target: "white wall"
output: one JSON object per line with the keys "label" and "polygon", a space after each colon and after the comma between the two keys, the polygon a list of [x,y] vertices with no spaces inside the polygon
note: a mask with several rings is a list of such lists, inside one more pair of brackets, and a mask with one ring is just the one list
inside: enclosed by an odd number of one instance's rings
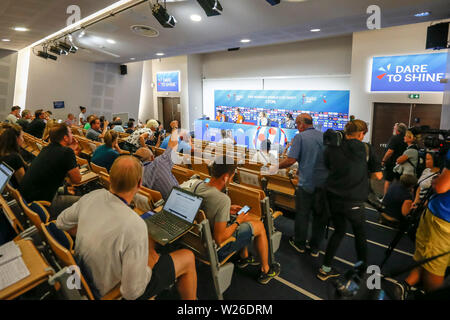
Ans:
{"label": "white wall", "polygon": [[[407,96],[408,92],[401,93],[369,92],[370,72],[370,67],[372,56],[417,54],[434,52],[431,50],[425,50],[427,27],[431,24],[427,22],[421,23],[354,33],[353,38],[350,106],[350,113],[361,119],[371,123],[373,118],[373,106],[375,102],[407,103],[442,104],[443,98],[443,93],[424,92],[420,94],[420,99],[411,101]],[[369,126],[369,136],[371,136],[371,126]]]}
{"label": "white wall", "polygon": [[16,70],[18,54],[15,52],[7,50],[0,50],[0,121],[3,121],[10,112],[13,105],[14,92],[15,86]]}
{"label": "white wall", "polygon": [[188,88],[189,110],[189,128],[193,130],[194,126],[194,121],[202,116],[203,112],[202,75],[202,55],[190,55],[187,57],[188,77]]}
{"label": "white wall", "polygon": [[[55,118],[60,119],[65,119],[68,113],[79,114],[79,106],[85,106],[88,114],[104,115],[110,121],[112,113],[128,112],[131,117],[137,118],[139,110],[139,105],[143,63],[141,62],[127,64],[128,70],[128,75],[121,75],[118,64],[91,63],[76,59],[70,56],[60,56],[57,61],[42,59],[31,53],[28,77],[26,107],[34,111],[39,108],[52,111]],[[65,101],[65,109],[53,109],[53,101]]]}
{"label": "white wall", "polygon": [[210,117],[214,117],[214,90],[345,90],[350,90],[350,75],[352,40],[350,36],[345,36],[328,39],[313,40],[284,44],[244,49],[237,51],[206,54],[203,57],[203,76],[207,79],[203,79],[203,113]]}
{"label": "white wall", "polygon": [[152,66],[153,62],[152,60],[148,60],[143,62],[143,71],[141,84],[141,88],[139,108],[139,115],[138,117],[141,122],[143,122],[147,119],[157,118],[157,115],[155,114],[153,96],[153,87],[152,89],[153,77]]}
{"label": "white wall", "polygon": [[[162,117],[161,107],[158,109],[158,97],[180,97],[181,125],[184,129],[189,129],[189,111],[188,78],[188,61],[187,56],[179,56],[168,58],[152,60],[152,68],[154,88],[153,89],[153,102],[154,116],[162,122],[163,118]],[[157,92],[156,79],[156,73],[163,71],[180,71],[180,92]]]}

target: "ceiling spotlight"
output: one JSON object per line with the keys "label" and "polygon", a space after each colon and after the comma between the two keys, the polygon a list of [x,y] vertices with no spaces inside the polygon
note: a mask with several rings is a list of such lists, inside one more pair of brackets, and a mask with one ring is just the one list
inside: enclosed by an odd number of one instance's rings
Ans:
{"label": "ceiling spotlight", "polygon": [[248,43],[252,41],[249,39],[243,39],[239,42],[244,43]]}
{"label": "ceiling spotlight", "polygon": [[309,31],[314,32],[319,32],[322,30],[320,29],[312,29]]}
{"label": "ceiling spotlight", "polygon": [[8,39],[1,39],[1,41],[5,42],[9,42],[12,40]]}
{"label": "ceiling spotlight", "polygon": [[23,27],[15,27],[13,29],[16,31],[24,32],[29,30],[28,29]]}
{"label": "ceiling spotlight", "polygon": [[78,38],[81,38],[86,34],[85,29],[82,29],[82,30],[78,36]]}
{"label": "ceiling spotlight", "polygon": [[190,16],[190,19],[195,22],[198,22],[202,20],[201,16],[199,15],[194,14]]}
{"label": "ceiling spotlight", "polygon": [[156,53],[157,56],[163,56],[166,54],[162,53]]}
{"label": "ceiling spotlight", "polygon": [[115,44],[117,42],[111,39],[107,39],[106,41],[111,44]]}
{"label": "ceiling spotlight", "polygon": [[210,16],[214,16],[219,15],[222,13],[223,9],[221,5],[218,0],[196,0],[203,9],[208,17]]}
{"label": "ceiling spotlight", "polygon": [[49,50],[49,51],[58,55],[61,55],[63,52],[64,51],[60,48],[54,45],[50,47]]}
{"label": "ceiling spotlight", "polygon": [[173,16],[168,14],[167,10],[157,2],[157,3],[152,6],[152,13],[153,15],[164,28],[173,28],[175,25],[177,21],[176,20]]}
{"label": "ceiling spotlight", "polygon": [[130,58],[130,60],[135,60],[137,58]]}
{"label": "ceiling spotlight", "polygon": [[418,13],[413,16],[417,17],[422,17],[429,16],[430,14],[430,12],[420,12],[422,13]]}
{"label": "ceiling spotlight", "polygon": [[38,56],[42,58],[47,59],[57,60],[57,57],[53,55],[47,53],[46,50],[47,49],[42,49],[45,51],[38,51],[37,57]]}
{"label": "ceiling spotlight", "polygon": [[266,0],[269,4],[273,6],[276,5],[280,4],[280,0]]}

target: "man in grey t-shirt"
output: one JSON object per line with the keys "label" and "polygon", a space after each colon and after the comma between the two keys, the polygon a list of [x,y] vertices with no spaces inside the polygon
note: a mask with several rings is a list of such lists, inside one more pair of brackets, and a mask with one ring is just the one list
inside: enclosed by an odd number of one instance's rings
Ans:
{"label": "man in grey t-shirt", "polygon": [[[261,272],[258,278],[258,282],[262,284],[267,284],[271,279],[279,274],[280,270],[280,266],[277,262],[270,267],[268,261],[268,242],[265,229],[262,221],[251,220],[247,214],[242,213],[237,216],[233,223],[230,223],[230,214],[236,214],[242,207],[235,205],[231,205],[231,200],[226,194],[222,192],[233,179],[235,172],[237,166],[232,158],[224,156],[219,156],[215,160],[212,166],[212,176],[209,184],[202,181],[195,182],[191,187],[190,191],[204,198],[202,206],[210,224],[215,242],[219,245],[232,236],[236,238],[236,241],[229,243],[220,249],[218,253],[219,260],[222,260],[231,253],[239,250],[241,258],[237,264],[239,268],[243,268],[250,264],[255,265],[261,264]],[[254,244],[260,258],[260,262],[256,261],[255,258],[249,255],[247,247],[251,242],[253,236],[255,237]]]}
{"label": "man in grey t-shirt", "polygon": [[104,136],[106,134],[108,122],[106,120],[104,126],[103,131],[100,131],[100,122],[99,118],[94,117],[96,118],[91,119],[90,124],[91,128],[87,131],[86,138],[87,138],[94,141],[101,142],[101,140]]}

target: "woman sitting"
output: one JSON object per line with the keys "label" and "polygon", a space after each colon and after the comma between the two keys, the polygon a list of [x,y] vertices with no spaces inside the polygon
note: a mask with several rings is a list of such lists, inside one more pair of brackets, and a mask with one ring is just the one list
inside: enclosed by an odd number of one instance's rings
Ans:
{"label": "woman sitting", "polygon": [[124,154],[129,152],[124,151],[119,148],[118,143],[119,133],[113,130],[110,130],[105,133],[104,140],[105,144],[98,147],[94,152],[91,161],[92,162],[97,165],[106,168],[108,172],[109,172],[112,165],[115,160],[120,154]]}
{"label": "woman sitting", "polygon": [[20,154],[20,148],[24,142],[22,129],[19,125],[9,124],[3,124],[0,132],[0,163],[4,162],[14,170],[14,174],[11,178],[10,182],[13,187],[16,188],[18,187],[28,167],[28,166]]}

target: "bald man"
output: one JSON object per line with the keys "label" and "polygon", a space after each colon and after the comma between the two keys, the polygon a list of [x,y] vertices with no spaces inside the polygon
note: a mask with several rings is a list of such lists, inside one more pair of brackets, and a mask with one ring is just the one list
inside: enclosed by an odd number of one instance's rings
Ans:
{"label": "bald man", "polygon": [[148,299],[159,293],[177,281],[177,288],[182,299],[196,300],[197,278],[194,255],[190,250],[184,249],[160,255],[154,250],[155,242],[149,237],[146,223],[128,206],[141,186],[143,169],[141,164],[134,156],[121,156],[115,160],[111,168],[110,175],[111,186],[109,191],[105,189],[96,190],[84,196],[76,203],[61,213],[56,222],[57,227],[63,230],[69,230],[73,233],[76,228],[76,239],[75,252],[82,272],[91,276],[87,281],[96,298],[102,297],[120,283],[120,291],[124,299]]}
{"label": "bald man", "polygon": [[288,168],[298,161],[298,171],[299,181],[296,190],[296,206],[295,229],[295,236],[290,238],[289,242],[294,249],[300,253],[305,253],[307,249],[306,245],[308,228],[310,222],[312,219],[312,234],[309,243],[309,249],[311,256],[318,257],[320,245],[323,239],[325,230],[326,218],[323,214],[323,210],[316,205],[323,204],[325,195],[324,187],[328,173],[324,161],[323,132],[314,129],[312,118],[309,114],[303,113],[297,116],[296,121],[297,128],[299,132],[293,139],[291,148],[286,159],[279,164],[279,169]]}

